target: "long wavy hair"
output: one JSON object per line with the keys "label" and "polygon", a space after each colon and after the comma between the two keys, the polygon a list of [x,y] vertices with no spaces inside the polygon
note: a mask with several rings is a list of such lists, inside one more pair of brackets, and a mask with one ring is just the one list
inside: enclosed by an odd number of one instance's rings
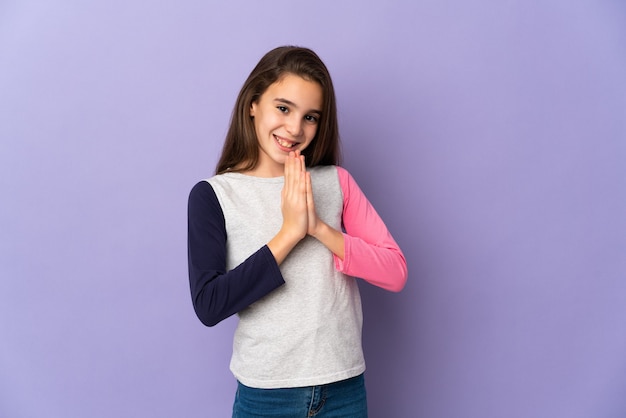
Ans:
{"label": "long wavy hair", "polygon": [[302,153],[309,168],[318,165],[336,165],[340,163],[341,156],[335,93],[331,78],[327,68],[315,52],[307,48],[291,46],[282,46],[272,50],[262,57],[245,82],[238,96],[231,118],[229,129],[226,136],[221,156],[216,168],[216,174],[227,172],[240,172],[254,169],[258,163],[259,153],[259,145],[253,121],[250,112],[251,105],[259,100],[268,87],[288,74],[297,75],[308,81],[318,82],[322,89],[323,97],[322,112],[315,137],[309,146]]}

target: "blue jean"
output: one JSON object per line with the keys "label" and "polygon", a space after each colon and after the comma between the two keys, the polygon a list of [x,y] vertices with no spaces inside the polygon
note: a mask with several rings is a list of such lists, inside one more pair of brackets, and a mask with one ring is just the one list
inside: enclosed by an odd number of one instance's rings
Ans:
{"label": "blue jean", "polygon": [[238,382],[238,387],[233,408],[233,418],[257,418],[261,417],[284,418],[304,418],[308,417],[327,418],[367,418],[367,404],[364,378],[362,374],[356,377],[334,383],[318,386],[278,389],[262,389],[250,388]]}

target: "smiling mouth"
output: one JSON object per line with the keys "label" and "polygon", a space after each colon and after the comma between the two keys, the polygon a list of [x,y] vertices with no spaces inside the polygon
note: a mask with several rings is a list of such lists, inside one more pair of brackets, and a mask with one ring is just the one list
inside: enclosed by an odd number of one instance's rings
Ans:
{"label": "smiling mouth", "polygon": [[290,149],[294,147],[299,144],[296,142],[290,141],[280,137],[274,135],[274,137],[276,141],[281,147],[285,148]]}

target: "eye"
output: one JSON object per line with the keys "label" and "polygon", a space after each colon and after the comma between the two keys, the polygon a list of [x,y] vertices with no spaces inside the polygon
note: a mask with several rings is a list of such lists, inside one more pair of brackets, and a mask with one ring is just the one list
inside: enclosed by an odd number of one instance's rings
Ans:
{"label": "eye", "polygon": [[288,108],[286,106],[280,105],[278,106],[277,107],[277,108],[280,112],[285,113],[289,112],[288,111]]}
{"label": "eye", "polygon": [[305,119],[307,122],[316,123],[318,122],[318,117],[314,115],[307,115],[306,114]]}

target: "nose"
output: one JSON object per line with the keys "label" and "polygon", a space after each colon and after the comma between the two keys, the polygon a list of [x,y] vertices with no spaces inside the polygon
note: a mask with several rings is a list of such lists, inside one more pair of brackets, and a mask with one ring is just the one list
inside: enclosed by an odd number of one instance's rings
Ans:
{"label": "nose", "polygon": [[286,124],[286,129],[288,133],[294,137],[298,137],[302,135],[303,127],[302,119],[297,116],[293,115],[295,116],[290,117]]}

